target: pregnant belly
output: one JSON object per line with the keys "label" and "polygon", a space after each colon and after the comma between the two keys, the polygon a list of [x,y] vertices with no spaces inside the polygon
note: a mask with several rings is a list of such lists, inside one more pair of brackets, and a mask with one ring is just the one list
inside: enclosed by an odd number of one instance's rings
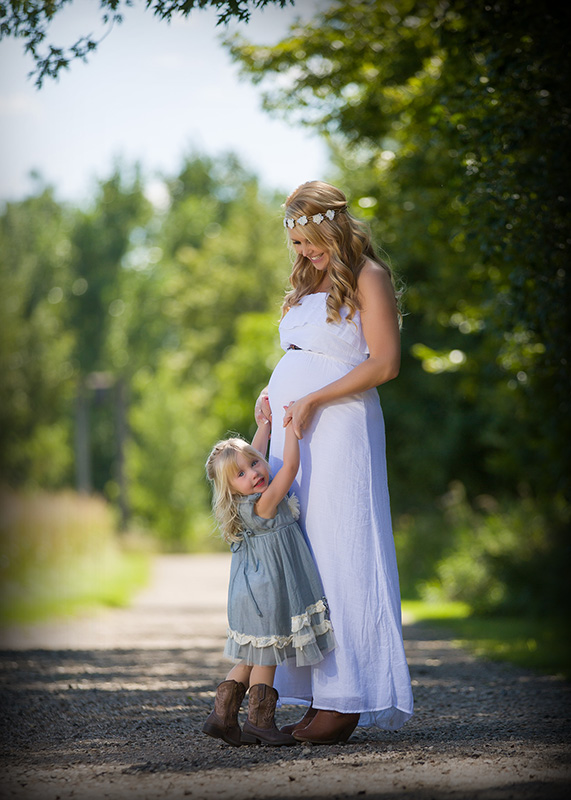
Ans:
{"label": "pregnant belly", "polygon": [[351,365],[339,361],[330,357],[308,351],[291,350],[286,352],[274,369],[269,384],[269,390],[270,404],[274,410],[326,385],[342,377],[352,369]]}

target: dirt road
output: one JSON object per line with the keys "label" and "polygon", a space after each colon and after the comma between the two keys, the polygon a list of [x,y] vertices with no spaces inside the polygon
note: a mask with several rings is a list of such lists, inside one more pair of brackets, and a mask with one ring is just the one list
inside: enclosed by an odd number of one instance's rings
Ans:
{"label": "dirt road", "polygon": [[[555,677],[542,676],[510,666],[476,660],[436,630],[405,624],[405,638],[416,703],[415,716],[399,733],[358,729],[347,745],[233,748],[201,734],[201,726],[210,709],[216,685],[229,667],[221,658],[226,623],[225,602],[229,562],[226,555],[203,556],[165,556],[157,559],[153,583],[129,609],[104,612],[92,618],[67,623],[5,632],[0,642],[2,744],[0,797],[18,800],[183,800],[251,800],[297,798],[379,798],[520,800],[568,798],[570,781],[569,752],[571,686]],[[279,712],[279,723],[297,720],[298,709],[283,707]]]}

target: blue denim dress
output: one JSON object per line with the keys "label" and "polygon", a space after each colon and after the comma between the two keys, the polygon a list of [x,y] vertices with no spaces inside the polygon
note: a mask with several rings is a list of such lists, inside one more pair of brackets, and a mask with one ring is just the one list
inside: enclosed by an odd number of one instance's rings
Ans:
{"label": "blue denim dress", "polygon": [[254,507],[261,494],[240,497],[238,509],[243,525],[243,539],[232,545],[232,558],[228,598],[228,636],[224,654],[233,661],[266,666],[282,664],[290,658],[293,665],[304,666],[315,664],[334,648],[335,642],[327,603],[316,567],[302,532],[294,517],[286,498],[279,503],[274,519],[265,519],[256,515]]}

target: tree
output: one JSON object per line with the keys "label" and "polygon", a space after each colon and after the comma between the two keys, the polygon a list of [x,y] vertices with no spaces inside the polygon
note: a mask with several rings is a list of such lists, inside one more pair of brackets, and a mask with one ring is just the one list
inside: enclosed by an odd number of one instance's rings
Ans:
{"label": "tree", "polygon": [[84,374],[109,367],[105,346],[110,325],[121,308],[120,286],[122,271],[122,260],[130,246],[130,234],[134,228],[145,224],[150,216],[150,205],[144,196],[142,182],[139,175],[129,178],[119,168],[110,177],[100,183],[91,208],[77,212],[72,237],[75,278],[80,289],[74,293],[72,308],[72,324],[77,332],[77,359]]}
{"label": "tree", "polygon": [[131,499],[135,518],[153,529],[166,548],[200,547],[215,543],[204,464],[213,443],[231,430],[248,437],[252,435],[253,403],[270,372],[269,356],[274,352],[280,301],[287,278],[287,259],[277,197],[262,194],[255,179],[232,154],[215,159],[194,154],[187,158],[176,175],[165,179],[170,198],[169,208],[133,238],[132,248],[124,261],[125,277],[132,289],[133,303],[126,301],[127,333],[133,371],[130,419],[132,437],[128,452],[128,471],[132,482]]}
{"label": "tree", "polygon": [[72,428],[70,420],[76,370],[74,359],[75,337],[69,323],[69,299],[72,289],[71,247],[70,237],[73,216],[70,209],[61,206],[54,198],[51,188],[40,187],[37,195],[20,202],[7,204],[0,218],[0,273],[2,284],[0,296],[0,366],[2,374],[0,393],[0,482],[18,489],[23,485],[53,488],[72,479]]}
{"label": "tree", "polygon": [[[100,0],[101,24],[108,29],[98,40],[91,35],[82,36],[69,47],[56,46],[49,42],[48,28],[50,24],[73,0],[11,0],[0,3],[0,41],[7,36],[23,40],[25,52],[31,55],[35,65],[31,75],[35,75],[37,88],[41,88],[45,77],[56,78],[62,69],[67,69],[76,58],[86,62],[88,56],[96,50],[98,45],[110,32],[113,26],[122,22],[124,10],[133,4],[133,0]],[[146,8],[161,20],[169,22],[178,15],[186,17],[195,9],[214,8],[218,11],[218,24],[226,23],[233,19],[248,22],[252,8],[263,8],[271,3],[284,7],[294,0],[145,0]]]}
{"label": "tree", "polygon": [[127,320],[133,312],[124,276],[123,260],[131,245],[130,237],[134,229],[145,224],[150,219],[150,203],[144,198],[142,182],[138,173],[128,177],[125,169],[116,168],[109,178],[100,182],[90,209],[76,211],[73,229],[70,237],[72,248],[73,287],[69,301],[69,323],[74,332],[76,344],[75,359],[78,369],[77,398],[78,420],[78,469],[82,463],[91,465],[92,481],[86,473],[83,488],[108,493],[108,488],[114,486],[117,476],[113,474],[122,462],[122,438],[120,434],[126,394],[133,368],[130,362],[132,348],[125,331]]}
{"label": "tree", "polygon": [[332,145],[338,179],[348,188],[351,205],[367,217],[378,238],[394,253],[407,285],[401,378],[380,389],[387,421],[393,507],[397,514],[399,562],[410,565],[404,583],[418,592],[421,580],[453,599],[460,597],[481,608],[556,612],[563,606],[567,591],[569,511],[571,507],[570,420],[569,254],[571,222],[569,186],[571,154],[569,147],[571,64],[568,57],[569,6],[538,5],[532,0],[497,1],[441,0],[332,0],[326,12],[312,23],[293,27],[288,37],[273,47],[252,46],[238,36],[228,44],[245,71],[265,89],[266,108],[319,129]]}
{"label": "tree", "polygon": [[[568,308],[571,304],[568,259],[571,202],[567,188],[570,170],[570,63],[567,54],[570,8],[562,5],[555,11],[530,0],[490,3],[455,0],[397,0],[393,2],[335,0],[315,22],[293,28],[289,37],[273,47],[253,46],[236,36],[230,50],[253,80],[266,86],[265,107],[320,129],[337,149],[339,169],[372,210],[371,222],[378,231],[390,229],[404,251],[411,309],[423,317],[422,338],[411,352],[441,384],[453,369],[460,396],[471,405],[490,409],[474,451],[489,481],[509,489],[524,480],[547,501],[570,496],[571,469],[561,442],[570,436],[570,412]],[[453,349],[471,355],[459,363],[445,361]],[[454,345],[437,353],[444,338]],[[427,254],[438,253],[436,263]]]}

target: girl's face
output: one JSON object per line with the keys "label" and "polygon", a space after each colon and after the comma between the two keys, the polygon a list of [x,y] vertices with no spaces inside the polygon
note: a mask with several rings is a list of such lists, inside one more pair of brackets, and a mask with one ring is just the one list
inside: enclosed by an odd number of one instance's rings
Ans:
{"label": "girl's face", "polygon": [[292,229],[288,230],[288,234],[293,247],[296,253],[309,259],[315,268],[321,271],[326,271],[330,262],[330,252],[319,247],[311,243],[304,235],[301,227],[296,226]]}
{"label": "girl's face", "polygon": [[264,493],[269,485],[270,480],[268,465],[260,458],[252,457],[238,452],[236,459],[238,470],[238,474],[230,482],[233,492],[244,496],[259,493]]}

